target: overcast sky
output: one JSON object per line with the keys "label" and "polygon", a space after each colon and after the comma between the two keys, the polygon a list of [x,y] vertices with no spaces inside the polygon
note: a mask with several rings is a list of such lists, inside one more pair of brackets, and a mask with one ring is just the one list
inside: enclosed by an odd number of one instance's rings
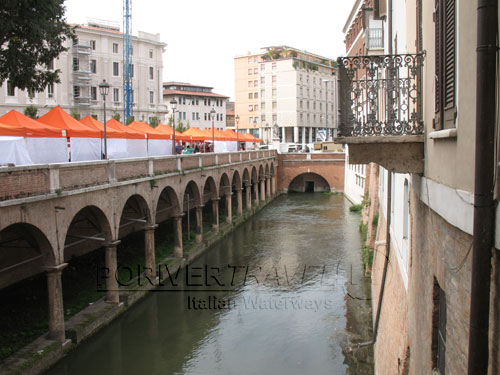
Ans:
{"label": "overcast sky", "polygon": [[[345,54],[342,29],[355,0],[254,0],[250,1],[232,0],[216,0],[212,1],[192,0],[133,0],[132,32],[134,36],[139,31],[159,33],[163,42],[167,43],[166,51],[163,56],[164,69],[163,74],[164,81],[178,81],[214,87],[214,92],[229,96],[234,100],[234,57],[245,54],[249,51],[256,52],[262,47],[282,44],[301,49],[327,57],[332,58]],[[123,11],[123,0],[66,0],[67,21],[74,23],[86,23],[88,18],[115,21],[122,27]]]}

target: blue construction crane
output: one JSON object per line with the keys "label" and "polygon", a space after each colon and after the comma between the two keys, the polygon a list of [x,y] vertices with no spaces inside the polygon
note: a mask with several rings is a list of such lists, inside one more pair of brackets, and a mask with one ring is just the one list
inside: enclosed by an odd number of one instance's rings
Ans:
{"label": "blue construction crane", "polygon": [[133,92],[131,76],[132,76],[131,51],[132,47],[131,43],[132,23],[132,0],[124,0],[123,7],[123,79],[124,115],[124,121],[126,124],[128,120],[133,114]]}

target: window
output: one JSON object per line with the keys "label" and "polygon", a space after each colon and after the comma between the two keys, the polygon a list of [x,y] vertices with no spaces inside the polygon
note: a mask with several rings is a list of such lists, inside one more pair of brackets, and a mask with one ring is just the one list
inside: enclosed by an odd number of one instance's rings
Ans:
{"label": "window", "polygon": [[113,102],[119,102],[120,100],[119,92],[119,88],[113,88]]}
{"label": "window", "polygon": [[204,119],[206,122],[207,118],[207,113],[204,113]]}
{"label": "window", "polygon": [[316,110],[316,102],[313,102],[313,109]]}
{"label": "window", "polygon": [[272,82],[274,85],[277,81],[277,79],[276,75],[273,75],[272,78]]}
{"label": "window", "polygon": [[249,105],[248,108],[248,109],[250,112],[253,111],[253,105]]}
{"label": "window", "polygon": [[262,114],[261,117],[261,121],[264,122],[266,118],[264,114]]}
{"label": "window", "polygon": [[183,112],[183,120],[186,120],[186,112]]}
{"label": "window", "polygon": [[277,109],[277,103],[278,102],[274,101],[272,103],[272,109],[275,110]]}
{"label": "window", "polygon": [[272,68],[273,70],[276,69],[277,65],[277,63],[275,62],[272,63]]}
{"label": "window", "polygon": [[79,59],[77,58],[73,58],[73,71],[78,71],[79,69]]}
{"label": "window", "polygon": [[455,126],[455,121],[456,109],[455,105],[456,85],[456,43],[455,39],[456,27],[455,16],[456,18],[455,4],[455,0],[435,0],[435,84],[435,112],[434,127],[438,129],[451,128]]}
{"label": "window", "polygon": [[273,114],[272,117],[272,122],[275,123],[277,122],[277,114]]}
{"label": "window", "polygon": [[447,320],[446,297],[445,291],[440,286],[436,278],[434,278],[433,297],[432,324],[432,346],[431,348],[433,369],[437,370],[439,374],[445,374],[445,364],[446,342],[446,326]]}
{"label": "window", "polygon": [[258,74],[258,68],[254,68],[254,74]]}
{"label": "window", "polygon": [[274,88],[272,90],[272,96],[275,97],[277,96],[277,90],[278,89]]}
{"label": "window", "polygon": [[248,70],[248,75],[252,75],[253,71],[251,68],[249,69]]}
{"label": "window", "polygon": [[265,107],[265,102],[261,102],[261,110],[264,111],[265,111],[266,105]]}
{"label": "window", "polygon": [[130,64],[129,67],[130,77],[133,78],[134,76],[134,64]]}
{"label": "window", "polygon": [[118,43],[113,43],[112,48],[113,53],[118,53]]}
{"label": "window", "polygon": [[96,48],[96,41],[94,40],[90,40],[90,46],[92,50],[95,50]]}
{"label": "window", "polygon": [[253,59],[251,58],[253,57],[249,57],[248,59],[248,63],[251,64]]}
{"label": "window", "polygon": [[258,123],[259,119],[259,117],[255,117],[254,120],[255,123]]}
{"label": "window", "polygon": [[249,117],[249,122],[250,124],[253,123],[253,117]]}
{"label": "window", "polygon": [[194,111],[192,114],[192,120],[195,120],[196,118],[196,116],[195,118],[196,114]]}
{"label": "window", "polygon": [[15,88],[13,84],[9,81],[7,81],[7,95],[10,96],[15,96]]}
{"label": "window", "polygon": [[255,92],[254,95],[254,99],[258,99],[258,92]]}
{"label": "window", "polygon": [[153,50],[151,49],[149,49],[149,58],[153,58]]}
{"label": "window", "polygon": [[261,89],[261,93],[260,94],[261,98],[264,98],[265,94],[265,90],[263,89]]}
{"label": "window", "polygon": [[199,120],[200,119],[199,112],[197,112],[196,115],[196,120]]}
{"label": "window", "polygon": [[258,111],[258,105],[254,105],[254,111]]}
{"label": "window", "polygon": [[149,94],[149,98],[150,104],[154,104],[154,91],[150,91]]}
{"label": "window", "polygon": [[248,81],[248,87],[253,87],[253,81]]}
{"label": "window", "polygon": [[260,78],[260,82],[261,84],[265,84],[265,77],[264,76]]}
{"label": "window", "polygon": [[301,99],[299,103],[300,103],[300,108],[303,108],[303,102]]}
{"label": "window", "polygon": [[254,80],[254,87],[258,87],[258,80]]}
{"label": "window", "polygon": [[92,59],[90,63],[90,67],[91,73],[96,74],[96,60],[94,59]]}
{"label": "window", "polygon": [[249,93],[248,96],[249,99],[253,99],[253,93]]}
{"label": "window", "polygon": [[52,59],[47,65],[47,69],[50,70],[54,70],[54,62]]}
{"label": "window", "polygon": [[55,97],[54,96],[54,84],[52,83],[47,86],[48,97],[51,98]]}
{"label": "window", "polygon": [[119,63],[117,62],[113,62],[113,76],[119,76]]}
{"label": "window", "polygon": [[260,70],[265,70],[265,64],[261,64],[260,66]]}
{"label": "window", "polygon": [[97,101],[97,87],[91,87],[91,100],[96,101]]}
{"label": "window", "polygon": [[80,96],[80,87],[78,86],[73,86],[73,94],[74,98],[79,98]]}
{"label": "window", "polygon": [[253,59],[253,62],[256,63],[258,62],[258,59],[256,55]]}
{"label": "window", "polygon": [[154,69],[153,67],[149,67],[149,79],[152,80],[154,79]]}

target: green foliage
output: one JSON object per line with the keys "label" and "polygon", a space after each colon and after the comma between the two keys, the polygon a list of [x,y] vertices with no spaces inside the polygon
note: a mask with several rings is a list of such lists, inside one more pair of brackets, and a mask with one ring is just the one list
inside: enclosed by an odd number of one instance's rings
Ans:
{"label": "green foliage", "polygon": [[362,256],[364,271],[368,267],[371,269],[373,262],[373,252],[368,246],[364,245],[362,249]]}
{"label": "green foliage", "polygon": [[366,242],[367,238],[367,233],[368,229],[367,224],[365,224],[361,222],[359,226],[359,230],[361,233],[363,243],[364,242]]}
{"label": "green foliage", "polygon": [[363,206],[360,204],[354,204],[356,205],[351,205],[349,208],[350,211],[353,212],[358,212],[362,210]]}
{"label": "green foliage", "polygon": [[186,126],[185,127],[182,121],[179,121],[175,128],[175,130],[179,132],[183,132],[187,130],[188,128],[189,130],[189,124],[188,122]]}
{"label": "green foliage", "polygon": [[37,119],[37,114],[38,110],[36,106],[32,105],[30,105],[26,107],[23,112],[24,114],[25,115],[33,119]]}
{"label": "green foliage", "polygon": [[75,109],[73,109],[71,113],[71,116],[77,120],[80,120],[80,113]]}
{"label": "green foliage", "polygon": [[96,121],[98,117],[96,114],[92,114],[91,117],[95,119]]}
{"label": "green foliage", "polygon": [[158,126],[160,122],[159,118],[156,116],[154,116],[150,119],[149,124],[150,126],[154,128]]}
{"label": "green foliage", "polygon": [[67,39],[75,39],[75,34],[70,25],[65,22],[64,11],[64,0],[27,1],[9,0],[2,0],[0,11],[0,44],[2,48],[0,54],[0,84],[7,80],[17,88],[34,92],[42,92],[48,84],[60,82],[59,76],[60,70],[49,70],[48,67],[62,52],[68,49],[63,45]]}
{"label": "green foliage", "polygon": [[378,226],[379,216],[378,212],[377,214],[375,214],[373,218],[372,223],[375,228]]}
{"label": "green foliage", "polygon": [[128,125],[135,121],[135,117],[134,116],[130,116],[127,118],[126,125]]}
{"label": "green foliage", "polygon": [[121,117],[119,113],[115,112],[112,116],[112,118],[119,122],[120,122]]}

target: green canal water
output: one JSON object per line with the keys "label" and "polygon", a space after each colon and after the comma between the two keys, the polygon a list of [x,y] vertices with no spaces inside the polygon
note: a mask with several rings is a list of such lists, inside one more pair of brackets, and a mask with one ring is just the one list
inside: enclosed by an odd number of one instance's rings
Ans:
{"label": "green canal water", "polygon": [[308,194],[291,194],[278,198],[177,274],[172,274],[168,281],[96,335],[81,345],[49,371],[49,375],[110,374],[288,374],[373,374],[371,364],[355,360],[348,349],[351,342],[370,339],[371,314],[367,279],[363,275],[359,226],[360,214],[348,212],[349,203],[342,195]]}

